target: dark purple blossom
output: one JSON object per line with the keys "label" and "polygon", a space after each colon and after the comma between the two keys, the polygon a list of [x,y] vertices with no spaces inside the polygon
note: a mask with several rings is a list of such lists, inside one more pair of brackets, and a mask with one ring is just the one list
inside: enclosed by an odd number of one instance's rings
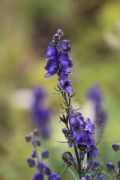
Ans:
{"label": "dark purple blossom", "polygon": [[62,52],[67,53],[71,51],[70,42],[71,41],[66,40],[62,40],[60,43],[60,47]]}
{"label": "dark purple blossom", "polygon": [[38,155],[38,153],[36,149],[34,150],[33,151],[31,156],[33,157],[31,158],[36,158]]}
{"label": "dark purple blossom", "polygon": [[40,174],[46,175],[50,175],[51,173],[51,171],[49,167],[45,164],[44,164],[42,160],[39,160],[37,166],[38,170],[42,173]]}
{"label": "dark purple blossom", "polygon": [[31,158],[29,158],[28,157],[27,162],[29,166],[30,167],[34,167],[35,165],[35,160]]}
{"label": "dark purple blossom", "polygon": [[73,142],[70,140],[68,140],[68,146],[71,148],[73,146]]}
{"label": "dark purple blossom", "polygon": [[60,68],[63,70],[61,71],[65,71],[69,70],[69,67],[70,69],[73,65],[73,64],[68,55],[69,54],[61,53],[58,60]]}
{"label": "dark purple blossom", "polygon": [[98,161],[94,160],[92,164],[91,168],[93,171],[97,171],[96,170],[100,165],[100,163]]}
{"label": "dark purple blossom", "polygon": [[116,169],[115,168],[112,162],[108,162],[107,164],[106,162],[106,165],[109,171]]}
{"label": "dark purple blossom", "polygon": [[95,128],[93,124],[91,123],[90,119],[87,119],[86,122],[85,130],[90,132],[90,133],[94,134],[95,130]]}
{"label": "dark purple blossom", "polygon": [[101,175],[98,175],[97,180],[104,180],[104,179],[103,175],[99,174]]}
{"label": "dark purple blossom", "polygon": [[49,60],[49,58],[57,57],[58,53],[58,49],[54,46],[51,45],[47,48],[46,52],[46,56]]}
{"label": "dark purple blossom", "polygon": [[65,128],[63,128],[62,131],[64,135],[66,138],[67,139],[69,139],[71,136],[70,132]]}
{"label": "dark purple blossom", "polygon": [[85,175],[87,176],[81,178],[81,180],[90,180],[90,176],[89,175]]}
{"label": "dark purple blossom", "polygon": [[35,138],[32,142],[32,143],[34,147],[41,146],[41,142],[39,140],[35,140]]}
{"label": "dark purple blossom", "polygon": [[114,151],[119,151],[120,149],[120,144],[116,144],[118,143],[114,144],[113,143],[112,147]]}
{"label": "dark purple blossom", "polygon": [[86,180],[90,180],[90,176],[88,175],[85,176]]}
{"label": "dark purple blossom", "polygon": [[85,131],[80,131],[77,136],[76,140],[77,144],[83,144],[87,145],[88,148],[91,148],[95,143],[93,134],[89,133],[91,132]]}
{"label": "dark purple blossom", "polygon": [[61,30],[58,30],[56,34],[53,37],[53,39],[46,51],[47,65],[46,63],[45,69],[47,70],[47,74],[46,72],[45,77],[50,77],[56,74],[58,75],[59,85],[63,93],[67,93],[71,94],[73,93],[72,88],[71,82],[69,78],[70,73],[71,75],[70,68],[74,65],[69,57],[69,52],[71,51],[70,42],[67,40],[61,40],[61,38],[63,34]]}
{"label": "dark purple blossom", "polygon": [[90,157],[95,158],[100,155],[100,153],[96,147],[94,146],[92,147],[91,148],[88,153],[90,156]]}
{"label": "dark purple blossom", "polygon": [[42,152],[42,158],[48,158],[49,156],[49,151],[46,149],[45,148]]}
{"label": "dark purple blossom", "polygon": [[118,167],[120,170],[120,160],[116,163],[118,163]]}
{"label": "dark purple blossom", "polygon": [[33,177],[33,180],[44,180],[44,176],[39,172],[36,172]]}
{"label": "dark purple blossom", "polygon": [[27,135],[26,134],[25,139],[28,143],[29,142],[33,139],[32,138],[31,134]]}
{"label": "dark purple blossom", "polygon": [[60,86],[63,92],[66,93],[72,94],[73,92],[71,85],[71,81],[70,80],[66,78],[67,79],[60,79]]}
{"label": "dark purple blossom", "polygon": [[60,177],[58,176],[59,175],[54,172],[52,172],[49,177],[49,180],[60,180]]}

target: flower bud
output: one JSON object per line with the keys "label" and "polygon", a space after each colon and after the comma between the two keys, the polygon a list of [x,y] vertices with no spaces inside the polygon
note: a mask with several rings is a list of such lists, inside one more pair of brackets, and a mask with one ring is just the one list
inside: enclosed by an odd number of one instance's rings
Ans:
{"label": "flower bud", "polygon": [[48,158],[49,156],[49,151],[45,149],[42,151],[42,158]]}
{"label": "flower bud", "polygon": [[112,162],[108,162],[106,165],[109,171],[111,171],[115,169],[115,168]]}
{"label": "flower bud", "polygon": [[32,139],[32,135],[30,134],[28,135],[26,135],[25,138],[26,142],[30,142]]}
{"label": "flower bud", "polygon": [[29,167],[34,167],[35,165],[35,160],[31,158],[28,158],[27,161]]}
{"label": "flower bud", "polygon": [[62,158],[66,165],[69,166],[73,163],[73,157],[71,153],[72,152],[65,152],[62,154]]}

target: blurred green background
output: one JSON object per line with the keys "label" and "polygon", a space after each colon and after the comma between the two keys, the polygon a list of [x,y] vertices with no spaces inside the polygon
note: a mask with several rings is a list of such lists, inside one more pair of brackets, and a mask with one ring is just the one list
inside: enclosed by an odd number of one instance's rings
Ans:
{"label": "blurred green background", "polygon": [[[101,157],[100,159],[103,164],[107,161],[111,161],[116,162],[120,157],[120,153],[116,153],[112,151],[111,144],[115,142],[120,142],[120,58],[120,1],[104,0],[63,0],[59,1],[53,0],[1,0],[0,3],[0,165],[0,180],[21,180],[32,179],[34,171],[27,167],[26,162],[26,158],[30,155],[32,148],[30,145],[25,143],[24,136],[33,129],[33,128],[30,118],[29,106],[30,102],[30,90],[33,85],[41,85],[48,91],[49,97],[48,103],[53,109],[55,113],[53,120],[53,127],[55,130],[55,136],[57,141],[63,139],[60,130],[60,124],[57,115],[61,110],[59,105],[61,101],[58,95],[54,94],[54,88],[56,85],[56,76],[49,79],[44,78],[45,71],[44,69],[45,61],[44,52],[52,36],[59,27],[65,31],[65,38],[67,38],[71,41],[72,47],[71,57],[72,57],[74,63],[72,81],[73,79],[73,86],[77,93],[76,98],[82,107],[85,101],[85,96],[88,89],[93,83],[99,83],[105,99],[104,104],[106,110],[108,114],[108,120],[104,135],[99,145],[101,152]],[[51,164],[53,170],[59,173],[63,167],[63,163],[61,159],[61,155],[63,151],[66,151],[67,147],[52,140],[44,144],[50,149],[50,158],[48,163]],[[71,178],[68,173],[64,174],[63,179]]]}

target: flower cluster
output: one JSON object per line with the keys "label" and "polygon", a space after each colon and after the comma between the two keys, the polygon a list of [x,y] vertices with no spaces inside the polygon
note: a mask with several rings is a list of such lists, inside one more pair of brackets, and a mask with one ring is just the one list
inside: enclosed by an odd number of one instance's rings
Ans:
{"label": "flower cluster", "polygon": [[51,116],[52,113],[51,112],[50,108],[46,107],[44,107],[44,100],[46,96],[46,94],[44,90],[40,87],[34,87],[33,90],[33,101],[31,111],[32,115],[32,119],[34,123],[34,125],[35,123],[38,129],[39,129],[39,133],[42,137],[47,138],[49,137],[50,133],[49,123]]}
{"label": "flower cluster", "polygon": [[120,151],[120,143],[114,143],[112,146],[113,150],[116,151]]}
{"label": "flower cluster", "polygon": [[58,74],[59,85],[64,93],[68,93],[72,94],[73,93],[72,91],[71,82],[69,78],[70,73],[71,75],[70,69],[73,65],[71,60],[69,56],[70,50],[71,52],[70,42],[67,40],[61,40],[61,38],[63,35],[63,31],[59,29],[55,35],[54,34],[53,39],[50,43],[46,51],[47,65],[45,67],[46,70],[48,71],[46,75],[45,73],[45,77],[50,77],[54,75],[54,74]]}
{"label": "flower cluster", "polygon": [[49,180],[60,180],[60,178],[57,174],[57,173],[51,171],[51,170],[44,162],[45,159],[49,158],[49,151],[45,149],[43,150],[42,151],[40,157],[39,154],[38,147],[42,146],[41,145],[40,138],[39,130],[35,129],[33,132],[25,137],[27,142],[31,142],[34,148],[32,153],[30,157],[27,159],[27,163],[29,167],[34,168],[32,167],[36,168],[37,172],[34,174],[33,179],[34,180],[44,180],[44,177],[47,176]]}
{"label": "flower cluster", "polygon": [[50,180],[60,180],[60,178],[57,174],[57,173],[51,171],[51,170],[44,161],[45,159],[49,158],[49,151],[46,149],[42,150],[41,154],[39,154],[38,147],[42,146],[41,145],[40,137],[41,139],[42,137],[47,138],[49,135],[49,129],[50,111],[48,108],[43,107],[43,101],[46,94],[42,88],[40,87],[35,87],[33,90],[33,96],[32,113],[32,117],[37,127],[37,129],[34,129],[32,133],[28,134],[25,138],[27,142],[31,142],[32,145],[34,149],[33,150],[31,156],[27,159],[27,163],[29,167],[34,168],[32,167],[36,168],[37,172],[34,174],[33,179],[34,180],[44,180],[45,176],[46,177]]}
{"label": "flower cluster", "polygon": [[68,129],[63,129],[63,132],[68,141],[68,144],[71,148],[72,146],[72,142],[73,144],[75,143],[79,150],[83,151],[84,149],[84,153],[88,153],[92,158],[94,158],[99,155],[99,153],[96,147],[94,137],[95,128],[93,124],[91,123],[90,119],[86,119],[85,121],[81,113],[74,109],[71,111],[70,120],[70,130]]}

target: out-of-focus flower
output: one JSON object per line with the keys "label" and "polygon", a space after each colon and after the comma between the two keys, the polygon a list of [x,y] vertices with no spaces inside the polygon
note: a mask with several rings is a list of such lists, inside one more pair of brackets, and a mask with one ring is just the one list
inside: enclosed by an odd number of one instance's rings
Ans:
{"label": "out-of-focus flower", "polygon": [[106,162],[106,165],[109,171],[111,171],[115,169],[115,167],[112,162],[108,162],[107,164]]}
{"label": "out-of-focus flower", "polygon": [[46,149],[45,148],[42,152],[42,158],[48,158],[49,156],[49,151]]}
{"label": "out-of-focus flower", "polygon": [[[33,88],[33,99],[31,111],[32,111],[32,118],[34,123],[37,127],[37,128],[33,130],[33,132],[25,136],[25,140],[30,143],[30,141],[34,149],[33,150],[31,155],[32,156],[27,159],[27,163],[29,167],[33,167],[36,168],[37,172],[34,174],[33,179],[34,180],[44,180],[45,176],[46,178],[46,175],[48,179],[52,172],[50,168],[43,162],[44,159],[49,157],[49,151],[46,149],[44,149],[41,153],[41,157],[39,157],[38,149],[41,145],[41,141],[42,137],[47,138],[49,137],[49,131],[50,133],[49,127],[49,123],[51,115],[51,112],[49,108],[45,107],[44,108],[43,102],[44,104],[44,98],[46,97],[46,93],[45,92],[42,88],[37,86]],[[57,174],[55,175],[58,177],[59,177]],[[42,156],[42,160],[41,158]]]}
{"label": "out-of-focus flower", "polygon": [[112,145],[113,150],[115,151],[119,151],[120,149],[120,143],[116,143]]}
{"label": "out-of-focus flower", "polygon": [[43,175],[39,172],[36,172],[33,177],[33,180],[44,180],[44,179]]}
{"label": "out-of-focus flower", "polygon": [[57,173],[53,172],[52,172],[49,177],[49,180],[60,180],[60,178]]}
{"label": "out-of-focus flower", "polygon": [[51,113],[52,115],[50,108],[46,107],[45,108],[43,104],[44,100],[45,96],[46,98],[46,94],[44,90],[40,87],[34,87],[33,90],[33,101],[31,110],[32,114],[32,119],[34,123],[35,123],[37,127],[39,132],[37,133],[46,138],[49,137],[50,130],[49,126],[49,122],[51,117]]}
{"label": "out-of-focus flower", "polygon": [[29,166],[30,167],[34,167],[35,165],[35,160],[31,158],[29,158],[28,157],[27,162]]}
{"label": "out-of-focus flower", "polygon": [[73,164],[73,157],[71,153],[72,152],[65,152],[62,154],[62,158],[66,165],[69,166],[72,164]]}
{"label": "out-of-focus flower", "polygon": [[97,180],[104,180],[104,179],[103,175],[98,175]]}
{"label": "out-of-focus flower", "polygon": [[96,170],[100,165],[100,163],[98,161],[94,160],[92,164],[91,168],[93,171],[97,171]]}
{"label": "out-of-focus flower", "polygon": [[103,107],[103,99],[100,89],[101,88],[97,85],[93,85],[95,86],[92,86],[89,90],[87,94],[87,99],[92,102],[93,107],[94,111],[94,122],[96,126],[98,133],[98,134],[102,134],[103,132],[104,127],[107,119],[107,115]]}

